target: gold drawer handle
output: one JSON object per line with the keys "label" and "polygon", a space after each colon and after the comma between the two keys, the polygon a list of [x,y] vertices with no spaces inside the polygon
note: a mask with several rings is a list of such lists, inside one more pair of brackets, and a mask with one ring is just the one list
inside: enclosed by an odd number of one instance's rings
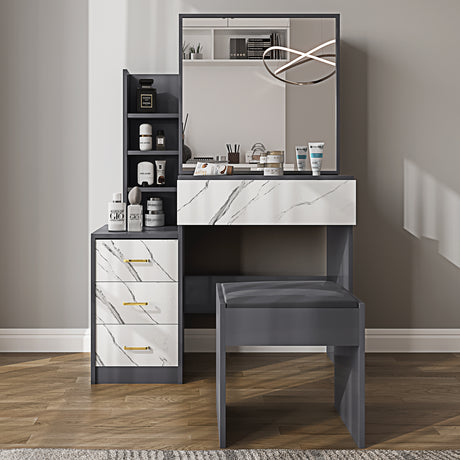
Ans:
{"label": "gold drawer handle", "polygon": [[123,302],[123,305],[126,306],[147,306],[148,304],[148,302]]}
{"label": "gold drawer handle", "polygon": [[149,346],[141,347],[132,347],[124,346],[124,350],[132,351],[135,350],[135,351],[140,350],[149,350],[150,348]]}
{"label": "gold drawer handle", "polygon": [[126,263],[148,263],[151,261],[148,259],[124,259],[123,262]]}

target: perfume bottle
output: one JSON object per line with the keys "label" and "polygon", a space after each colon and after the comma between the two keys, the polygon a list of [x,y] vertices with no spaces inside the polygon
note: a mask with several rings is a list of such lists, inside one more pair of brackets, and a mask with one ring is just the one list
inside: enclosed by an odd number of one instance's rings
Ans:
{"label": "perfume bottle", "polygon": [[159,130],[157,131],[156,140],[156,150],[165,150],[166,148],[166,139],[163,130]]}
{"label": "perfume bottle", "polygon": [[108,231],[126,231],[126,204],[122,202],[122,193],[113,193],[113,201],[108,203]]}
{"label": "perfume bottle", "polygon": [[128,198],[129,204],[127,208],[127,222],[128,232],[141,232],[143,228],[143,206],[140,204],[141,200],[141,192],[139,187],[133,187],[128,194]]}
{"label": "perfume bottle", "polygon": [[152,79],[140,79],[139,81],[140,85],[136,88],[137,98],[137,113],[151,113],[156,112],[156,89],[152,87],[154,80]]}

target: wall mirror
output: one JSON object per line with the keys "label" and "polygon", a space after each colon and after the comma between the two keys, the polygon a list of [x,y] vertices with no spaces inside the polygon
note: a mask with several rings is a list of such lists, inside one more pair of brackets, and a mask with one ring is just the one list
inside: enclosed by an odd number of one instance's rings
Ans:
{"label": "wall mirror", "polygon": [[[296,174],[295,146],[305,145],[309,142],[324,141],[325,145],[322,174],[337,174],[339,169],[338,135],[339,49],[339,15],[332,14],[262,15],[204,15],[184,14],[179,17],[180,45],[179,64],[182,93],[181,116],[184,128],[184,144],[181,149],[181,174],[192,173],[197,159],[221,160],[228,156],[228,149],[239,152],[239,163],[234,168],[234,174],[256,174],[256,160],[249,164],[247,154],[256,143],[262,143],[267,150],[283,150],[285,154],[285,174]],[[267,47],[279,46],[266,54]],[[295,50],[302,53],[312,52],[308,55],[296,54]],[[287,70],[282,69],[291,63]]]}

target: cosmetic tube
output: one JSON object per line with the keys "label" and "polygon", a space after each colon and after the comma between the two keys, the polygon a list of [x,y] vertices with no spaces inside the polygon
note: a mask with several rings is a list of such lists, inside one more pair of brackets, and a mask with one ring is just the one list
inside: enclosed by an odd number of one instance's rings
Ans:
{"label": "cosmetic tube", "polygon": [[306,171],[307,169],[308,146],[296,146],[295,148],[296,152],[296,156],[297,168],[298,171]]}
{"label": "cosmetic tube", "polygon": [[313,176],[319,176],[320,174],[323,156],[324,142],[312,142],[308,143],[312,173]]}
{"label": "cosmetic tube", "polygon": [[160,185],[161,186],[165,185],[166,180],[165,179],[165,172],[166,160],[155,160],[156,170],[156,185]]}

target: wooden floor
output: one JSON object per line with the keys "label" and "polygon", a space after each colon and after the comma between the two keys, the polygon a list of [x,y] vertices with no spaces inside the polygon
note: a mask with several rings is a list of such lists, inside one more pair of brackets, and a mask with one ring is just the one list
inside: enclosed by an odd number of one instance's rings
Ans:
{"label": "wooden floor", "polygon": [[[89,354],[0,354],[0,448],[29,447],[131,448],[140,449],[217,449],[218,445],[215,405],[214,354],[186,354],[185,385],[90,385]],[[232,448],[355,448],[351,438],[333,407],[333,368],[326,356],[321,354],[245,354],[230,354],[228,361],[228,445]],[[368,448],[420,449],[460,448],[460,354],[371,354],[366,357],[366,431]]]}

